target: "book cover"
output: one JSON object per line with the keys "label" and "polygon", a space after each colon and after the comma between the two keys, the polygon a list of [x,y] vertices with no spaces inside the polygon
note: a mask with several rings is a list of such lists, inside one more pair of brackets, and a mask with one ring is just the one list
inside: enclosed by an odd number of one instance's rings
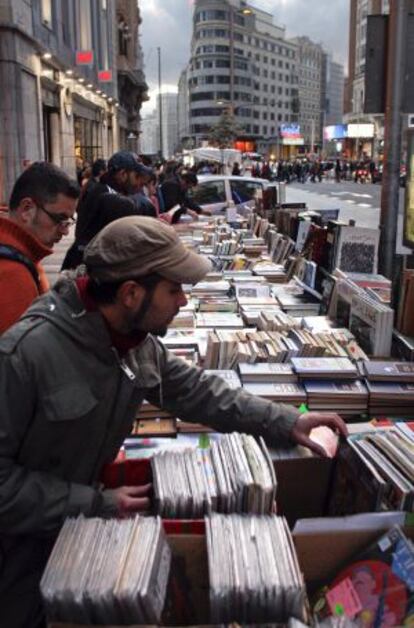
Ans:
{"label": "book cover", "polygon": [[313,606],[318,619],[330,616],[344,616],[357,621],[358,626],[381,628],[396,626],[411,625],[414,618],[414,547],[406,537],[399,526],[394,526],[376,542],[344,566],[328,586],[318,593]]}
{"label": "book cover", "polygon": [[339,236],[336,253],[336,266],[342,271],[358,273],[377,273],[378,262],[379,230],[359,227],[341,226]]}

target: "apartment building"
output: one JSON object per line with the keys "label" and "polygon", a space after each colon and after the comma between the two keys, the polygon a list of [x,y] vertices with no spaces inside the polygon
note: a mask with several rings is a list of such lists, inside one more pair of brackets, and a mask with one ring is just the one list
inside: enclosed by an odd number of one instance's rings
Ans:
{"label": "apartment building", "polygon": [[299,37],[292,39],[298,49],[297,55],[299,96],[298,117],[301,130],[304,137],[305,145],[311,153],[319,150],[322,145],[322,136],[326,97],[327,63],[327,55],[321,45],[313,42],[307,37]]}
{"label": "apartment building", "polygon": [[210,128],[217,122],[224,110],[229,110],[234,114],[237,124],[243,131],[238,139],[241,150],[264,140],[273,145],[279,139],[279,126],[298,122],[298,49],[296,44],[286,39],[284,28],[275,25],[273,16],[240,0],[196,0],[194,7],[193,32],[190,63],[187,69],[189,100],[189,131],[195,145],[199,145],[207,139]]}

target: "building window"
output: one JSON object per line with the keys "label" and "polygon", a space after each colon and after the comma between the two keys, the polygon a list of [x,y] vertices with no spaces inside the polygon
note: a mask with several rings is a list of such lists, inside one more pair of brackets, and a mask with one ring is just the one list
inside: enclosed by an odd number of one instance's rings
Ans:
{"label": "building window", "polygon": [[196,23],[207,21],[215,21],[213,20],[223,21],[227,20],[228,16],[228,12],[217,10],[204,10],[206,11],[201,11],[196,14],[195,19]]}
{"label": "building window", "polygon": [[41,16],[43,24],[47,25],[50,29],[52,27],[53,9],[53,0],[41,0]]}
{"label": "building window", "polygon": [[[92,47],[92,32],[91,9],[91,3],[78,0],[76,2],[76,24],[77,42],[79,50],[90,50]],[[118,33],[122,32],[119,29]],[[126,33],[122,30],[123,34]]]}

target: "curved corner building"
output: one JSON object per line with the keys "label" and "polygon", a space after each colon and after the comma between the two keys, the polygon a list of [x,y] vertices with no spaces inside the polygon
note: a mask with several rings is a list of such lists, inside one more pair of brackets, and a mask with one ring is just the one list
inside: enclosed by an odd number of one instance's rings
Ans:
{"label": "curved corner building", "polygon": [[240,0],[196,0],[194,10],[191,58],[188,70],[190,133],[198,146],[207,137],[210,129],[226,109],[234,114],[238,126],[243,128],[241,150],[256,150],[260,142],[270,143],[277,137],[280,124],[297,122],[298,78],[297,55],[298,48],[296,44],[285,39],[285,29],[273,24],[273,16]]}

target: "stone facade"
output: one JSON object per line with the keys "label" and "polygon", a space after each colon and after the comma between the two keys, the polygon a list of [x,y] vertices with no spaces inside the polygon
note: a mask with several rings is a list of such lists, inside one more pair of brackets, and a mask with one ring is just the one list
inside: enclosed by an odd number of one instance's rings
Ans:
{"label": "stone facade", "polygon": [[[139,47],[138,32],[140,21],[138,6],[132,11],[136,3],[104,0],[0,0],[0,142],[0,204],[6,204],[13,184],[26,165],[32,161],[46,159],[62,167],[73,176],[83,160],[91,161],[99,157],[108,158],[120,145],[124,146],[129,132],[133,129],[137,138],[139,133],[139,109],[147,91],[142,72],[142,54]],[[91,65],[77,65],[76,51],[94,51]],[[126,21],[122,34],[132,37],[121,37],[119,28],[122,15]],[[102,77],[101,71],[112,72],[111,76]],[[121,43],[126,43],[124,49],[118,49]]]}

